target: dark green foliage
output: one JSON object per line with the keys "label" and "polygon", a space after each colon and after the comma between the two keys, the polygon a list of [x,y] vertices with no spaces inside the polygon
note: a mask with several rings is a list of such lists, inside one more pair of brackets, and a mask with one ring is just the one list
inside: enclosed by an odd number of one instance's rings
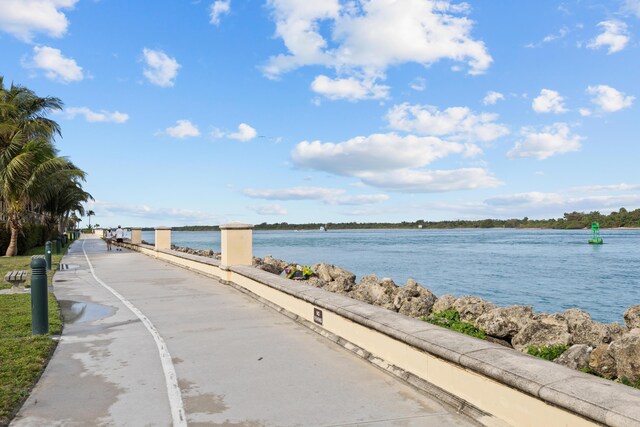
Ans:
{"label": "dark green foliage", "polygon": [[551,361],[554,360],[567,350],[569,347],[565,345],[553,345],[549,346],[529,346],[527,349],[527,353],[530,355]]}
{"label": "dark green foliage", "polygon": [[[18,254],[20,255],[35,247],[44,246],[45,242],[55,237],[56,230],[42,224],[24,223],[23,234],[18,236]],[[7,228],[5,223],[0,223],[0,253],[4,254],[6,251],[10,241],[11,236],[10,232]]]}
{"label": "dark green foliage", "polygon": [[456,331],[470,336],[482,339],[486,338],[485,332],[466,322],[461,322],[459,313],[454,309],[450,309],[435,313],[421,319],[422,320],[432,324]]}
{"label": "dark green foliage", "polygon": [[623,377],[619,379],[619,382],[625,385],[639,389],[640,389],[640,379],[639,379],[634,382],[625,377]]}

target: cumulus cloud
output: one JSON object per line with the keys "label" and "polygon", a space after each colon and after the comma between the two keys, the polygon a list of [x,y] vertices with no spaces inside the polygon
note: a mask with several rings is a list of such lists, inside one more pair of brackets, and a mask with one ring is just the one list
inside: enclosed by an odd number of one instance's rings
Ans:
{"label": "cumulus cloud", "polygon": [[344,99],[352,101],[367,99],[382,99],[388,97],[389,86],[376,85],[372,79],[360,80],[353,77],[332,79],[323,75],[318,75],[311,84],[311,89],[315,92],[332,100]]}
{"label": "cumulus cloud", "polygon": [[467,190],[496,187],[504,184],[487,170],[482,168],[464,168],[451,170],[398,170],[380,173],[373,173],[369,172],[360,174],[360,177],[365,184],[377,187],[401,192],[422,193],[447,192],[461,190]]}
{"label": "cumulus cloud", "polygon": [[390,128],[410,132],[415,132],[423,135],[440,136],[447,136],[451,139],[472,142],[489,142],[508,134],[509,130],[506,126],[496,123],[498,116],[494,114],[484,113],[476,114],[466,107],[450,107],[440,112],[435,106],[421,105],[412,105],[404,103],[393,107],[386,113]]}
{"label": "cumulus cloud", "polygon": [[221,16],[230,13],[230,6],[231,0],[217,0],[211,5],[210,18],[210,23],[216,26],[220,24],[220,20]]}
{"label": "cumulus cloud", "polygon": [[33,49],[33,56],[30,61],[23,63],[24,67],[43,70],[48,79],[66,84],[72,82],[84,80],[83,68],[78,65],[74,59],[65,57],[60,50],[46,46],[35,46]]}
{"label": "cumulus cloud", "polygon": [[238,131],[234,133],[231,133],[227,135],[228,138],[233,139],[244,142],[249,141],[255,138],[257,134],[256,130],[249,125],[245,123],[241,123],[238,127]]}
{"label": "cumulus cloud", "polygon": [[165,133],[169,136],[175,138],[182,139],[190,137],[196,137],[200,136],[200,132],[198,128],[191,121],[187,120],[177,120],[176,126],[165,129]]}
{"label": "cumulus cloud", "polygon": [[635,98],[632,96],[628,96],[612,87],[605,85],[599,85],[597,86],[589,86],[587,89],[587,94],[592,95],[591,102],[599,107],[603,112],[615,112],[631,106]]}
{"label": "cumulus cloud", "polygon": [[539,96],[533,99],[532,106],[533,110],[538,113],[563,113],[567,111],[564,105],[564,98],[556,91],[548,89],[542,89]]}
{"label": "cumulus cloud", "polygon": [[2,0],[0,3],[0,30],[4,31],[25,42],[31,42],[36,33],[42,33],[52,37],[61,37],[66,33],[68,26],[68,20],[63,10],[68,9],[72,9],[78,0]]}
{"label": "cumulus cloud", "polygon": [[482,101],[484,105],[495,105],[498,101],[506,99],[502,93],[494,91],[489,91],[483,99],[483,101]]}
{"label": "cumulus cloud", "polygon": [[72,119],[78,116],[83,116],[87,122],[101,122],[124,123],[129,120],[129,114],[118,112],[119,111],[111,112],[103,110],[99,112],[95,112],[86,107],[71,107],[65,109],[63,114],[68,118]]}
{"label": "cumulus cloud", "polygon": [[[412,62],[428,66],[442,60],[447,60],[468,64],[469,74],[481,74],[487,70],[492,61],[483,42],[474,39],[471,35],[473,23],[465,14],[470,10],[467,4],[455,5],[446,0],[371,0],[364,2],[341,2],[337,0],[314,1],[298,0],[267,0],[276,26],[276,36],[283,40],[287,53],[270,57],[263,69],[264,74],[270,78],[276,78],[296,68],[313,65],[319,65],[335,69],[338,75],[333,84],[356,86],[349,78],[355,77],[360,81],[371,81],[370,85],[375,86],[375,81],[385,79],[387,67]],[[326,35],[320,28],[328,28]],[[330,80],[319,82],[327,84]]]}
{"label": "cumulus cloud", "polygon": [[251,210],[260,215],[287,215],[288,213],[287,209],[277,204],[269,204],[265,205],[251,205],[246,207]]}
{"label": "cumulus cloud", "polygon": [[[115,227],[119,223],[126,227],[126,221],[132,221],[134,226],[149,225],[163,225],[175,223],[188,224],[197,224],[208,223],[219,224],[226,223],[228,219],[219,215],[209,212],[177,208],[172,208],[156,207],[143,204],[130,204],[97,200],[87,202],[87,208],[99,212],[103,225]],[[114,224],[113,218],[117,219],[117,224]]]}
{"label": "cumulus cloud", "polygon": [[630,39],[627,26],[624,22],[616,20],[601,21],[598,25],[602,30],[602,33],[588,43],[586,47],[593,49],[598,49],[603,47],[608,48],[608,54],[616,53],[624,49],[627,45]]}
{"label": "cumulus cloud", "polygon": [[542,160],[555,155],[578,151],[581,147],[581,142],[584,138],[578,135],[572,134],[569,126],[565,123],[556,123],[552,125],[544,127],[541,131],[531,128],[523,128],[521,132],[524,139],[517,142],[514,147],[507,154],[509,158],[516,158],[533,157]]}
{"label": "cumulus cloud", "polygon": [[175,59],[170,57],[165,53],[163,51],[144,48],[143,51],[145,66],[143,73],[150,83],[163,87],[170,87],[174,86],[178,71],[181,66]]}

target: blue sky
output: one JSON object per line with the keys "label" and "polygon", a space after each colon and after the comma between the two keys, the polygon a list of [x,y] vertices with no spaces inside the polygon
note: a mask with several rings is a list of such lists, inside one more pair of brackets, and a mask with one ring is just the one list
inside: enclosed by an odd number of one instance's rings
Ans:
{"label": "blue sky", "polygon": [[640,207],[639,140],[640,52],[639,48],[640,0],[507,1],[385,0],[221,0],[215,1],[159,0],[153,3],[110,0],[0,0],[0,75],[37,93],[62,98],[66,110],[53,116],[64,130],[56,146],[89,174],[85,187],[95,197],[93,222],[108,226],[215,224],[230,222],[348,222],[531,217],[558,217],[568,211],[634,209]]}

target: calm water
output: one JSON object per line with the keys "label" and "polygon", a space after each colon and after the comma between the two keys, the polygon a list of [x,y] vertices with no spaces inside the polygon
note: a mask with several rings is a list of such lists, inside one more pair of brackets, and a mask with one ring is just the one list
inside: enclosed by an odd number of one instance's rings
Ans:
{"label": "calm water", "polygon": [[[606,322],[622,321],[622,313],[629,306],[640,303],[640,230],[604,230],[602,234],[605,241],[604,245],[587,245],[591,231],[527,230],[495,229],[472,230],[338,230],[326,232],[314,231],[295,232],[254,231],[254,255],[263,257],[269,254],[277,258],[308,265],[320,262],[335,264],[355,273],[358,279],[367,274],[375,274],[379,277],[390,277],[400,286],[410,277],[440,296],[448,292],[457,296],[476,295],[503,306],[515,304],[532,305],[536,311],[557,312],[573,307],[579,307],[589,312],[595,320]],[[220,252],[220,232],[172,232],[172,242],[177,245]],[[143,232],[143,239],[149,242],[154,240],[153,232]]]}

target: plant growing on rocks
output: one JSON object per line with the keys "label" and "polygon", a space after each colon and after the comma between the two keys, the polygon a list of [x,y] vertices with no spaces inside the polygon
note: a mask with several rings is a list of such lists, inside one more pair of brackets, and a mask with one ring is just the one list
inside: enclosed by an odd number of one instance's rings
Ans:
{"label": "plant growing on rocks", "polygon": [[527,351],[528,354],[537,357],[547,360],[552,361],[556,359],[563,353],[569,349],[569,347],[565,345],[552,345],[548,346],[528,346]]}
{"label": "plant growing on rocks", "polygon": [[455,309],[449,309],[440,312],[432,313],[431,315],[423,317],[420,319],[429,323],[449,329],[474,337],[485,340],[486,336],[485,332],[469,323],[460,321],[460,315]]}

